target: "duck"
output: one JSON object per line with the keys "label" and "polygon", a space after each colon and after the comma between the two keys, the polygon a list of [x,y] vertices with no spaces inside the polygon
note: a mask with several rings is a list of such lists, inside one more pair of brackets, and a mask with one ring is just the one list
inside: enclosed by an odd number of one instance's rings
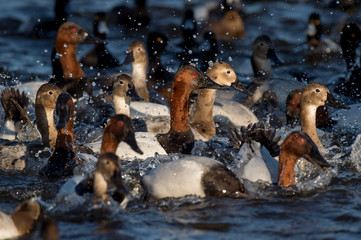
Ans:
{"label": "duck", "polygon": [[354,23],[346,23],[342,29],[340,36],[340,44],[342,49],[343,57],[345,60],[347,68],[347,72],[344,80],[338,82],[334,90],[337,93],[359,99],[361,95],[361,86],[360,82],[361,72],[361,67],[357,65],[356,56],[356,50],[358,47],[361,40],[361,31],[359,27]]}
{"label": "duck", "polygon": [[[81,67],[80,63],[77,59],[76,53],[78,45],[84,43],[91,43],[95,44],[99,42],[99,41],[90,35],[79,25],[73,22],[65,22],[58,29],[56,38],[55,47],[56,52],[55,57],[59,59],[58,62],[55,58],[53,61],[53,72],[57,73],[61,73],[61,76],[56,75],[48,81],[50,83],[55,84],[63,90],[69,92],[74,98],[78,99],[82,97],[84,91],[90,96],[92,96],[92,87],[90,83],[87,79]],[[61,71],[59,69],[61,65]]]}
{"label": "duck", "polygon": [[56,106],[56,102],[58,97],[62,92],[60,88],[53,84],[49,83],[44,83],[46,84],[41,85],[36,93],[35,104],[36,125],[41,135],[42,142],[44,146],[48,146],[52,149],[54,149],[56,144],[57,132],[53,117]]}
{"label": "duck", "polygon": [[74,115],[75,107],[73,99],[69,93],[60,93],[56,101],[55,114],[56,121],[55,125],[57,133],[55,148],[51,156],[48,160],[47,164],[40,170],[40,175],[45,178],[51,180],[56,180],[62,177],[68,177],[73,175],[73,169],[76,167],[75,156],[73,149],[74,147]]}
{"label": "duck", "polygon": [[[236,198],[247,197],[248,193],[246,188],[244,187],[243,180],[239,178],[237,174],[232,171],[220,162],[211,158],[190,156],[160,165],[148,172],[143,178],[143,182],[147,198],[161,199],[170,197],[177,198],[183,197],[189,195],[195,195],[201,197],[225,197]],[[306,133],[296,131],[288,135],[282,145],[279,162],[278,185],[285,188],[295,185],[295,176],[293,168],[300,157],[305,157],[307,160],[324,169],[332,167],[322,156],[319,152],[317,147]],[[240,169],[234,169],[236,173]]]}
{"label": "duck", "polygon": [[135,0],[134,3],[135,3],[135,7],[131,8],[128,7],[123,5],[114,7],[108,14],[110,23],[118,25],[118,24],[123,25],[125,29],[133,29],[146,28],[149,24],[151,19],[150,16],[149,11],[147,8],[146,4],[147,0]]}
{"label": "duck", "polygon": [[[290,92],[287,98],[286,103],[286,114],[287,124],[291,124],[292,127],[296,127],[295,126],[298,122],[300,118],[301,108],[301,97],[304,89],[295,89]],[[330,117],[329,119],[329,114],[328,107],[326,106],[321,106],[317,108],[316,115],[316,127],[326,127],[331,125],[335,123],[334,122]]]}
{"label": "duck", "polygon": [[134,41],[128,46],[127,55],[122,65],[132,64],[132,72],[131,76],[132,76],[135,88],[139,96],[143,98],[145,101],[150,102],[150,95],[147,86],[146,78],[147,74],[146,75],[148,64],[148,58],[146,50],[145,45],[142,41]]}
{"label": "duck", "polygon": [[0,239],[4,239],[17,238],[22,236],[32,231],[36,222],[40,216],[41,212],[41,208],[37,202],[30,200],[28,200],[23,202],[15,208],[11,214],[7,214],[1,211],[0,212]]}
{"label": "duck", "polygon": [[218,40],[226,41],[237,40],[241,40],[245,38],[245,27],[242,19],[237,10],[233,9],[230,9],[226,10],[224,15],[221,20],[212,21],[209,25],[207,29],[208,30],[213,32]]}
{"label": "duck", "polygon": [[109,31],[106,21],[107,21],[105,12],[98,12],[94,15],[93,32],[94,36],[99,39],[104,41],[97,43],[93,49],[89,52],[83,56],[80,62],[87,67],[104,68],[108,68],[112,67],[119,66],[119,62],[110,52],[106,47],[106,36]]}
{"label": "duck", "polygon": [[328,38],[323,37],[323,39],[321,39],[323,31],[319,13],[314,12],[310,14],[308,22],[306,34],[307,38],[307,42],[308,48],[307,55],[314,58],[321,57],[319,56],[320,54],[322,58],[324,56],[322,55],[327,55],[333,53],[340,53],[341,49],[339,45],[330,39]]}
{"label": "duck", "polygon": [[350,109],[350,107],[346,106],[340,102],[335,98],[327,87],[319,83],[310,83],[305,87],[301,96],[301,131],[307,133],[313,141],[319,148],[324,149],[324,147],[322,143],[318,137],[316,129],[316,113],[318,107],[327,105],[335,108]]}

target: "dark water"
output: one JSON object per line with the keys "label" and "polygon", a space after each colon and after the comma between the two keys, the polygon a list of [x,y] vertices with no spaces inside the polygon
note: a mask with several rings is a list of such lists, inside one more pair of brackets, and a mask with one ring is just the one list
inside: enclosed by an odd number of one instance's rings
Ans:
{"label": "dark water", "polygon": [[[57,220],[61,239],[253,239],[361,239],[361,175],[354,166],[359,166],[360,157],[350,158],[351,145],[361,130],[357,129],[348,134],[349,141],[342,141],[330,131],[329,135],[337,145],[342,157],[333,163],[339,166],[338,175],[333,178],[329,186],[305,193],[285,192],[279,189],[264,190],[265,193],[241,200],[190,197],[178,200],[165,200],[153,202],[145,202],[136,198],[125,211],[111,204],[97,210],[88,203],[74,208],[51,201],[61,184],[51,184],[45,183],[32,174],[19,175],[15,173],[0,172],[0,209],[9,211],[22,201],[31,198],[41,200],[46,213]],[[249,83],[245,76],[253,75],[249,58],[253,40],[261,34],[267,34],[273,39],[279,56],[286,64],[275,69],[274,75],[278,77],[290,77],[290,72],[307,72],[314,82],[320,82],[332,88],[334,81],[345,74],[345,64],[340,55],[335,55],[324,61],[314,63],[305,57],[307,47],[305,43],[305,33],[308,15],[312,12],[318,11],[330,37],[338,41],[337,25],[349,17],[357,18],[360,23],[360,12],[343,12],[338,9],[322,8],[322,3],[314,1],[244,1],[246,36],[244,40],[222,45],[219,58],[229,62],[245,83]],[[50,38],[40,39],[28,37],[26,33],[39,18],[52,17],[53,5],[48,0],[7,1],[2,0],[0,32],[0,66],[7,70],[13,81],[5,81],[3,85],[15,85],[26,82],[39,80],[46,81],[51,73],[50,55],[54,39]],[[144,32],[128,33],[120,27],[111,26],[110,31],[108,49],[120,60],[124,59],[128,44],[135,39],[145,40],[148,31],[156,30],[165,32],[171,38],[167,51],[162,59],[164,66],[176,70],[179,63],[172,58],[179,49],[175,45],[181,41],[180,27],[184,1],[155,0],[148,3],[152,19],[149,29]],[[97,11],[109,11],[112,7],[126,2],[113,0],[105,1],[72,0],[70,4],[71,15],[69,20],[77,22],[91,32],[93,13]],[[146,163],[134,163],[123,166],[126,182],[137,198],[141,194],[140,175],[145,173],[149,168]],[[79,46],[79,56],[84,55],[92,46]],[[38,238],[39,228],[27,238]],[[198,6],[207,2],[199,0],[191,2]],[[86,69],[88,75],[96,74],[96,70]],[[120,69],[111,69],[106,72],[116,72]]]}

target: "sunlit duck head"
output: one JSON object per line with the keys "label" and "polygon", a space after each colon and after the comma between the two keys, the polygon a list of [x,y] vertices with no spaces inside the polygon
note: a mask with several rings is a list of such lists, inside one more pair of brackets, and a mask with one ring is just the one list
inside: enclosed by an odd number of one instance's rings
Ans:
{"label": "sunlit duck head", "polygon": [[317,83],[311,83],[306,86],[303,91],[301,98],[301,129],[310,136],[312,140],[316,143],[317,146],[323,148],[322,144],[318,137],[316,129],[316,116],[317,108],[321,106],[331,106],[337,108],[341,108],[348,109],[350,108],[337,101],[331,93],[328,88],[321,84]]}
{"label": "sunlit duck head", "polygon": [[38,203],[30,200],[22,203],[14,209],[10,216],[0,211],[0,235],[1,239],[10,239],[19,237],[31,232],[30,231],[33,229],[35,223],[38,219],[41,213],[41,209]]}
{"label": "sunlit duck head", "polygon": [[[215,124],[213,118],[213,106],[215,98],[216,93],[216,89],[206,88],[199,90],[196,106],[195,113],[191,116],[190,120],[190,124],[192,127],[194,129],[207,140],[216,135],[216,131]],[[233,88],[248,95],[251,95],[246,88],[242,85],[232,67],[228,63],[224,62],[217,62],[211,65],[206,72],[206,76],[207,76],[220,85],[232,87]]]}
{"label": "sunlit duck head", "polygon": [[344,81],[343,81],[336,86],[335,91],[336,93],[340,93],[347,96],[351,96],[355,97],[360,98],[361,94],[361,84],[359,79],[361,78],[361,67],[357,65],[356,55],[357,55],[356,51],[359,45],[361,38],[361,31],[358,25],[354,23],[347,23],[343,28],[340,34],[341,36],[340,40],[340,44],[342,49],[343,57],[345,59],[347,67],[347,73]]}
{"label": "sunlit duck head", "polygon": [[[301,110],[301,98],[303,91],[303,89],[296,89],[292,91],[291,91],[288,96],[286,100],[286,114],[287,124],[291,124],[293,128],[296,124],[297,124],[300,118]],[[316,127],[324,127],[331,124],[333,122],[329,118],[328,110],[327,106],[321,106],[317,108],[316,117]]]}
{"label": "sunlit duck head", "polygon": [[172,85],[171,99],[170,106],[171,128],[167,134],[158,134],[157,139],[167,153],[189,153],[193,147],[194,143],[194,136],[190,128],[188,117],[188,102],[191,92],[196,89],[208,88],[221,89],[225,88],[216,83],[206,76],[198,69],[191,65],[184,65],[179,68],[174,78]]}
{"label": "sunlit duck head", "polygon": [[73,146],[74,140],[73,132],[74,126],[74,111],[75,109],[73,100],[69,93],[62,93],[57,97],[56,108],[56,114],[55,112],[57,135],[55,149],[52,155],[48,160],[47,165],[41,170],[40,174],[46,178],[52,180],[57,179],[61,177],[67,177],[73,175],[73,170],[76,165],[74,158]]}
{"label": "sunlit duck head", "polygon": [[283,187],[289,187],[295,184],[295,177],[294,168],[296,164],[298,159],[302,157],[306,159],[310,162],[324,169],[332,166],[322,157],[319,151],[317,146],[312,140],[306,133],[297,131],[289,134],[282,144],[279,162],[278,184]]}
{"label": "sunlit duck head", "polygon": [[116,154],[109,152],[107,152],[100,155],[98,161],[96,165],[96,169],[94,173],[94,182],[93,187],[94,195],[93,202],[106,201],[109,199],[108,192],[110,189],[115,187],[116,190],[113,192],[112,197],[117,201],[122,204],[128,194],[128,191],[122,180],[121,171],[121,165],[120,160]]}
{"label": "sunlit duck head", "polygon": [[123,114],[119,114],[112,117],[109,121],[104,131],[101,148],[100,154],[107,152],[111,152],[115,153],[120,142],[123,141],[127,143],[134,151],[140,154],[144,154],[143,153],[137,144],[134,134],[134,128],[130,118]]}
{"label": "sunlit duck head", "polygon": [[[92,94],[91,87],[86,80],[86,76],[83,71],[79,62],[76,54],[78,45],[84,43],[98,43],[99,41],[93,37],[88,34],[82,27],[77,24],[73,22],[65,22],[59,27],[56,38],[55,47],[57,55],[60,61],[63,74],[63,79],[53,79],[54,82],[65,91],[67,91],[73,96],[78,98],[82,96],[82,91],[86,91],[90,95]],[[77,81],[70,81],[75,80]]]}
{"label": "sunlit duck head", "polygon": [[226,41],[238,39],[238,40],[242,40],[245,36],[245,29],[243,21],[239,14],[236,10],[232,9],[226,11],[226,13],[223,18],[219,21],[211,23],[209,30],[213,31],[215,34],[217,39]]}
{"label": "sunlit duck head", "polygon": [[123,114],[129,117],[130,117],[130,102],[131,98],[138,100],[140,100],[143,98],[140,98],[135,90],[132,79],[129,75],[125,74],[120,74],[117,78],[113,85],[113,92],[112,90],[114,109],[116,114]]}
{"label": "sunlit duck head", "polygon": [[271,61],[275,63],[276,64],[280,64],[281,62],[278,58],[275,52],[275,48],[273,43],[269,37],[265,35],[263,35],[256,38],[253,44],[253,51],[251,59],[251,62],[253,70],[255,77],[271,78],[273,75]]}
{"label": "sunlit duck head", "polygon": [[50,83],[46,83],[41,86],[38,90],[36,96],[35,105],[36,123],[39,131],[42,137],[42,141],[44,146],[50,146],[51,148],[55,148],[56,139],[57,135],[57,131],[55,127],[54,116],[53,118],[56,105],[57,98],[62,92],[58,87]]}
{"label": "sunlit duck head", "polygon": [[132,66],[132,76],[135,88],[140,97],[142,97],[145,101],[149,101],[149,92],[147,88],[146,78],[146,74],[148,63],[148,58],[145,46],[143,42],[139,41],[134,41],[129,45],[126,58],[122,64],[122,65],[131,64]]}

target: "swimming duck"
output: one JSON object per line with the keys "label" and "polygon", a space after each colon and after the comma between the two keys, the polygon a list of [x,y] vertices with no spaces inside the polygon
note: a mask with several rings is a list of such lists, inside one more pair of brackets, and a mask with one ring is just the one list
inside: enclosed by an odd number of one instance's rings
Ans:
{"label": "swimming duck", "polygon": [[232,9],[228,10],[227,10],[224,16],[221,20],[214,21],[209,24],[208,29],[209,30],[213,32],[218,40],[228,41],[233,40],[240,40],[244,39],[245,35],[245,29],[243,21],[239,14],[237,10]]}
{"label": "swimming duck", "polygon": [[309,17],[307,29],[306,33],[307,37],[307,41],[308,49],[307,55],[313,57],[319,57],[316,55],[326,55],[332,53],[339,53],[341,52],[341,48],[339,47],[337,43],[328,38],[323,37],[323,39],[321,39],[323,30],[320,18],[320,15],[317,13],[312,13]]}
{"label": "swimming duck", "polygon": [[[62,74],[60,77],[55,75],[55,78],[50,79],[49,83],[53,83],[60,87],[64,91],[69,92],[73,97],[78,98],[83,97],[83,91],[86,91],[89,96],[93,95],[92,94],[92,89],[90,84],[85,75],[77,58],[76,53],[78,45],[84,43],[98,43],[98,40],[91,36],[81,27],[77,24],[73,22],[64,22],[59,28],[57,33],[55,45],[56,55],[59,59],[60,65],[61,63]],[[54,60],[54,64],[56,67],[56,60]],[[61,72],[58,69],[57,72]]]}
{"label": "swimming duck", "polygon": [[[286,102],[286,114],[287,124],[291,124],[292,128],[293,127],[298,123],[300,117],[301,109],[301,98],[303,91],[303,89],[296,89],[292,91],[291,91],[288,96]],[[329,118],[329,114],[327,106],[321,106],[317,108],[316,117],[316,127],[325,127],[329,125],[334,123],[332,119]]]}
{"label": "swimming duck", "polygon": [[[90,66],[98,68],[107,68],[117,66],[119,66],[119,62],[110,52],[106,47],[105,42],[100,42],[94,45],[96,46],[89,52],[82,57],[81,62],[84,66]],[[94,17],[93,29],[93,33],[95,37],[102,40],[106,40],[106,36],[109,31],[106,21],[107,21],[105,12],[97,12]]]}
{"label": "swimming duck", "polygon": [[326,106],[324,105],[331,106],[337,108],[349,109],[350,108],[337,101],[331,93],[328,88],[321,84],[317,83],[311,83],[306,86],[303,91],[301,98],[301,130],[309,135],[313,141],[319,148],[323,148],[322,144],[318,137],[316,129],[316,116],[317,108],[321,106]]}
{"label": "swimming duck", "polygon": [[[202,197],[212,196],[221,197],[243,197],[247,195],[247,192],[238,176],[217,160],[204,157],[189,157],[166,163],[152,170],[142,178],[147,194],[154,198],[159,199],[169,197],[183,197],[189,195],[196,195]],[[306,134],[301,132],[293,132],[287,137],[282,146],[279,164],[278,185],[285,187],[289,187],[295,185],[295,176],[293,168],[299,158],[304,157],[309,161],[323,168],[327,168],[331,166],[321,155],[316,146]],[[240,169],[235,169],[236,173]]]}
{"label": "swimming duck", "polygon": [[150,98],[148,89],[147,88],[146,77],[146,73],[148,65],[148,59],[146,49],[144,43],[140,41],[134,41],[129,45],[126,58],[122,64],[123,65],[131,64],[132,66],[132,76],[135,88],[139,96],[143,98],[145,102],[146,101],[149,102]]}
{"label": "swimming duck", "polygon": [[10,215],[0,211],[0,239],[5,239],[16,238],[24,235],[28,233],[33,229],[35,222],[39,218],[41,211],[40,207],[38,203],[30,200],[28,200],[18,205]]}
{"label": "swimming duck", "polygon": [[73,174],[73,169],[75,168],[76,164],[74,157],[73,144],[74,146],[74,138],[73,134],[74,128],[74,114],[75,108],[73,100],[69,93],[61,93],[57,99],[55,113],[56,120],[55,127],[56,125],[57,135],[55,149],[48,161],[47,165],[40,171],[40,175],[50,180],[59,179],[57,178],[72,176]]}
{"label": "swimming duck", "polygon": [[41,86],[38,90],[36,96],[35,104],[36,124],[39,131],[41,135],[43,144],[45,146],[49,146],[54,149],[56,141],[57,135],[57,131],[55,125],[53,116],[56,106],[56,101],[58,97],[62,92],[58,87],[50,83],[46,83]]}
{"label": "swimming duck", "polygon": [[360,42],[361,38],[361,31],[359,27],[354,23],[346,23],[341,32],[340,42],[344,60],[345,58],[347,69],[347,73],[344,81],[343,81],[337,85],[334,91],[341,94],[358,98],[360,98],[361,94],[361,81],[359,80],[361,76],[361,68],[357,65],[356,56],[356,50]]}
{"label": "swimming duck", "polygon": [[[304,158],[314,164],[324,169],[332,166],[326,162],[319,152],[318,147],[306,133],[300,131],[296,131],[289,134],[283,142],[280,150],[278,143],[280,136],[275,137],[275,131],[271,129],[265,129],[261,124],[255,124],[246,128],[237,129],[232,132],[232,141],[238,146],[241,146],[237,155],[237,165],[235,172],[238,178],[245,179],[254,182],[261,180],[270,183],[277,183],[283,187],[288,187],[295,184],[295,177],[294,168],[299,158]],[[273,158],[279,155],[279,160]],[[237,145],[237,141],[242,143]]]}

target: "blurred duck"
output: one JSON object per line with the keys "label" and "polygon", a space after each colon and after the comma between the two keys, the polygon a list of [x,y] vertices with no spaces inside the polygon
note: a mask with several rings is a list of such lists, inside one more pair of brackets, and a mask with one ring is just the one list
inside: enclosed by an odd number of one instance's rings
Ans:
{"label": "blurred duck", "polygon": [[[291,124],[293,128],[298,122],[300,118],[301,108],[301,97],[304,90],[305,89],[296,89],[292,91],[291,91],[288,96],[286,102],[286,114],[287,124]],[[334,124],[333,120],[329,118],[329,114],[327,106],[321,106],[317,108],[316,117],[316,127],[325,127]]]}
{"label": "blurred duck", "polygon": [[347,70],[346,76],[344,80],[336,86],[334,92],[342,94],[346,96],[351,96],[356,98],[360,98],[361,94],[361,67],[357,65],[356,56],[356,49],[358,48],[361,38],[361,31],[359,27],[354,23],[348,23],[342,28],[340,43],[342,48],[343,56],[346,62]]}
{"label": "blurred duck", "polygon": [[[143,177],[143,183],[147,192],[148,196],[158,199],[169,197],[183,197],[189,195],[196,195],[202,197],[226,197],[237,198],[247,196],[247,192],[237,172],[237,175],[217,160],[204,157],[188,157],[181,159],[166,163],[150,171],[147,175]],[[324,159],[319,152],[316,145],[312,141],[305,133],[299,132],[294,132],[287,137],[282,146],[280,157],[279,166],[278,185],[285,187],[289,187],[295,185],[295,176],[293,168],[300,157],[304,157],[313,163],[323,168],[331,167]],[[242,171],[236,167],[235,172]]]}
{"label": "blurred duck", "polygon": [[122,25],[127,29],[131,29],[135,28],[135,29],[147,27],[148,26],[150,22],[150,18],[149,11],[147,8],[146,4],[146,0],[135,0],[135,6],[132,8],[123,5],[121,6],[117,6],[112,9],[109,14],[109,22],[112,24],[118,24]]}
{"label": "blurred duck", "polygon": [[[84,90],[90,97],[92,94],[92,88],[84,73],[78,60],[76,54],[78,45],[84,43],[96,43],[98,42],[95,38],[91,36],[81,27],[77,24],[72,22],[65,22],[59,27],[56,38],[55,48],[56,54],[54,54],[55,59],[52,59],[53,63],[53,73],[59,74],[54,76],[55,77],[48,82],[55,84],[60,87],[64,91],[69,92],[74,98],[78,98],[82,97]],[[59,68],[59,63],[60,61],[61,72]]]}
{"label": "blurred duck", "polygon": [[98,68],[107,68],[117,66],[119,66],[119,62],[110,52],[106,47],[106,36],[109,31],[106,21],[107,21],[105,12],[99,12],[94,15],[93,32],[95,37],[99,39],[104,40],[104,42],[100,42],[94,45],[96,46],[82,58],[81,63],[85,66],[90,67],[90,66]]}
{"label": "blurred duck", "polygon": [[14,211],[9,215],[5,213],[0,211],[0,239],[10,239],[17,238],[24,235],[29,233],[33,230],[35,223],[38,219],[40,215],[41,211],[39,204],[33,201],[29,200],[22,203],[14,209]]}
{"label": "blurred duck", "polygon": [[323,29],[321,24],[320,15],[317,13],[312,13],[309,18],[306,34],[307,36],[307,40],[308,50],[307,55],[312,56],[319,55],[323,55],[333,53],[340,53],[341,49],[337,43],[328,38],[322,37]]}
{"label": "blurred duck", "polygon": [[245,35],[245,29],[243,21],[239,14],[237,10],[231,9],[227,10],[226,11],[224,17],[220,20],[214,21],[209,24],[208,29],[210,31],[214,32],[215,35],[218,40],[228,41],[233,40],[240,40],[244,39]]}
{"label": "blurred duck", "polygon": [[349,109],[350,108],[337,101],[331,93],[328,88],[321,84],[317,83],[311,83],[305,87],[301,96],[301,110],[300,114],[301,118],[301,130],[309,135],[315,144],[320,148],[324,148],[317,134],[316,127],[316,116],[317,108],[321,106],[326,106],[324,105],[331,106],[337,108]]}
{"label": "blurred duck", "polygon": [[54,151],[48,161],[47,165],[40,171],[40,175],[50,180],[54,180],[58,179],[62,177],[68,177],[73,175],[73,169],[75,168],[76,164],[74,157],[74,137],[73,133],[74,127],[74,114],[75,108],[73,100],[69,93],[61,93],[58,97],[56,102],[55,115],[56,121],[55,126],[57,131],[57,135],[55,147]]}

